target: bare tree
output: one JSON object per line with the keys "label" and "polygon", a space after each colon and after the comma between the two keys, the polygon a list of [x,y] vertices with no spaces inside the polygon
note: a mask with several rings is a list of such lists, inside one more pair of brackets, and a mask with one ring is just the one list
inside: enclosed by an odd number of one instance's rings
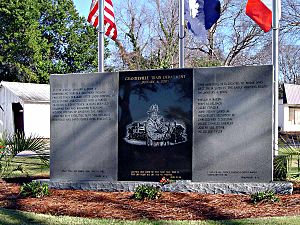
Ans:
{"label": "bare tree", "polygon": [[203,43],[196,40],[188,42],[187,48],[189,52],[192,51],[197,52],[192,57],[197,58],[201,57],[203,61],[211,61],[217,65],[219,64],[226,65],[244,65],[247,61],[249,64],[249,60],[244,59],[250,59],[261,47],[266,39],[261,30],[252,20],[245,15],[245,2],[243,3],[237,0],[223,0],[221,3],[221,17],[213,27],[208,31],[207,42]]}
{"label": "bare tree", "polygon": [[300,48],[299,46],[291,45],[282,45],[280,51],[281,49],[281,53],[279,59],[280,64],[281,72],[283,76],[283,80],[285,83],[289,83],[300,84],[300,79],[299,81],[300,75],[300,64],[299,60],[300,56]]}
{"label": "bare tree", "polygon": [[300,4],[299,0],[285,0],[283,1],[282,2],[282,8],[285,10],[282,10],[282,14],[281,23],[282,29],[285,34],[288,34],[289,38],[296,38],[295,42],[296,40],[297,42],[299,38],[300,37],[296,36],[300,34]]}
{"label": "bare tree", "polygon": [[117,19],[118,25],[118,39],[116,40],[116,44],[118,49],[120,58],[118,59],[122,61],[122,66],[120,67],[131,69],[143,69],[143,62],[144,58],[143,53],[149,42],[149,30],[147,30],[147,26],[149,19],[147,16],[145,5],[141,5],[138,9],[136,4],[134,5],[132,1],[128,0],[119,5],[117,9],[119,11]]}
{"label": "bare tree", "polygon": [[179,24],[178,15],[178,0],[155,0],[156,9],[158,16],[158,21],[154,22],[156,30],[156,38],[153,39],[157,41],[157,43],[153,45],[156,46],[157,50],[153,52],[157,57],[158,68],[171,68],[178,65],[178,43],[179,39],[178,34],[178,22]]}
{"label": "bare tree", "polygon": [[[117,42],[117,54],[116,60],[119,61],[119,68],[134,69],[165,68],[170,68],[177,67],[178,63],[178,0],[149,0],[148,2],[140,1],[127,0],[120,4],[118,9],[121,13],[116,14],[119,30],[119,39]],[[239,0],[221,0],[221,17],[213,27],[208,31],[207,40],[205,42],[198,40],[186,31],[185,40],[186,47],[185,61],[186,67],[192,67],[218,65],[251,65],[272,64],[272,52],[271,38],[272,32],[264,33],[245,13],[245,9],[246,1],[242,2]],[[282,16],[281,24],[280,64],[282,68],[281,74],[288,80],[292,77],[297,77],[296,72],[299,64],[296,59],[299,55],[299,51],[295,45],[291,43],[291,36],[296,36],[299,32],[299,14],[300,8],[298,0],[284,0],[282,4],[285,9]]]}
{"label": "bare tree", "polygon": [[116,42],[119,58],[122,63],[122,68],[133,69],[164,68],[171,68],[177,63],[174,59],[178,53],[178,35],[177,35],[178,19],[177,10],[178,0],[153,0],[145,3],[128,0],[117,7],[121,13],[117,14],[117,21],[120,28],[119,31],[119,38]]}

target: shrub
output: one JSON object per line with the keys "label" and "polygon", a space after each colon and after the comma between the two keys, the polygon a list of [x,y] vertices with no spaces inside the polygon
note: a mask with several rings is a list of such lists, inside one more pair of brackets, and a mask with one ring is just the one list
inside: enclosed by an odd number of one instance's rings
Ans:
{"label": "shrub", "polygon": [[45,143],[43,139],[37,136],[33,135],[25,136],[25,134],[23,133],[15,133],[17,134],[8,135],[6,141],[10,146],[11,151],[14,156],[18,154],[20,152],[25,150],[38,151],[38,152],[44,149],[45,147]]}
{"label": "shrub", "polygon": [[[284,171],[286,168],[288,178],[300,177],[300,144],[299,146],[300,141],[300,137],[299,136],[283,134],[279,137],[278,143],[279,149],[278,147],[278,152],[279,156],[284,158],[275,159],[274,162],[274,174],[277,175],[276,173],[280,171],[280,175],[283,175],[283,179],[284,177]],[[298,162],[297,168],[291,168],[295,166],[293,166],[293,158],[296,157]],[[293,170],[296,169],[296,171]],[[277,178],[276,176],[275,179]]]}
{"label": "shrub", "polygon": [[139,200],[152,200],[160,198],[161,195],[161,191],[159,187],[156,187],[148,185],[141,185],[136,188],[134,193],[133,198]]}
{"label": "shrub", "polygon": [[286,180],[288,171],[287,170],[287,166],[288,156],[282,155],[278,156],[275,156],[274,159],[274,166],[273,164],[274,172],[273,179],[276,180],[283,181],[281,180]]}
{"label": "shrub", "polygon": [[[16,155],[20,152],[24,150],[30,150],[35,152],[39,154],[40,155],[43,151],[45,148],[45,144],[44,140],[39,137],[32,135],[31,135],[27,137],[22,133],[11,134],[3,133],[0,138],[0,176],[1,178],[5,177],[9,177],[13,171],[17,171],[24,172],[24,167],[20,166],[16,168],[13,168],[12,163],[13,160]],[[42,162],[44,161],[41,158]]]}
{"label": "shrub", "polygon": [[49,193],[49,188],[47,184],[43,183],[44,184],[41,184],[37,182],[29,182],[31,183],[26,183],[21,186],[20,191],[20,195],[24,197],[34,197],[38,198],[42,197],[47,196],[51,193]]}
{"label": "shrub", "polygon": [[266,191],[262,192],[258,192],[254,194],[251,194],[251,202],[255,204],[259,203],[260,202],[266,202],[270,203],[279,202],[279,198],[277,197],[273,191]]}
{"label": "shrub", "polygon": [[[14,156],[10,150],[7,146],[8,145],[1,145],[0,152],[0,178],[8,176],[12,171],[11,164],[12,160]],[[1,143],[1,139],[0,141]]]}

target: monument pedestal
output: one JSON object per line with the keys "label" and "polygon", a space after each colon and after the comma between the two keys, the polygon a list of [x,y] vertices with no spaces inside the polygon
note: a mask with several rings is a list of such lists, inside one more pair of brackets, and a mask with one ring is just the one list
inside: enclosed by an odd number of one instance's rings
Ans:
{"label": "monument pedestal", "polygon": [[[173,183],[162,186],[162,190],[168,192],[190,192],[208,194],[252,194],[257,192],[268,191],[272,191],[277,194],[292,194],[293,188],[293,184],[288,182],[281,182],[259,183],[215,183],[193,182],[185,180],[181,180]],[[70,181],[65,181],[59,180],[55,181],[48,179],[41,179],[36,181],[39,182],[48,184],[50,188],[57,189],[87,190],[91,190],[109,192],[120,192],[127,191],[132,192],[140,185],[146,185],[159,186],[161,185],[157,182],[124,181],[82,181],[78,182]]]}

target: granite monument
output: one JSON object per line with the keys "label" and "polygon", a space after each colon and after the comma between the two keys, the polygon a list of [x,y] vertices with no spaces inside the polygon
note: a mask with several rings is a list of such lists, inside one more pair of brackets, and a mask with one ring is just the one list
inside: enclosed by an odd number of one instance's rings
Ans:
{"label": "granite monument", "polygon": [[146,71],[126,71],[115,73],[78,74],[66,75],[52,75],[50,79],[51,83],[51,154],[50,158],[51,180],[92,181],[159,181],[163,176],[176,180],[191,180],[197,182],[271,182],[272,175],[272,66],[250,66],[246,67],[224,67],[189,69],[154,70]]}

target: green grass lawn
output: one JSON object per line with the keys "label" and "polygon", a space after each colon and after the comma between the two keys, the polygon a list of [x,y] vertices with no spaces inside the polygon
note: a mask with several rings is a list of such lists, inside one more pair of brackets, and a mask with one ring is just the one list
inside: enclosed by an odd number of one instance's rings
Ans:
{"label": "green grass lawn", "polygon": [[298,156],[293,156],[292,159],[289,164],[289,175],[292,176],[294,175],[295,176],[300,174],[300,159],[298,157],[300,156],[296,155]]}
{"label": "green grass lawn", "polygon": [[43,162],[40,158],[36,157],[21,157],[17,156],[19,157],[14,157],[10,166],[12,170],[15,170],[8,176],[11,177],[17,177],[32,176],[36,176],[41,175],[45,176],[49,175],[50,171],[49,166],[44,163]]}
{"label": "green grass lawn", "polygon": [[105,219],[92,219],[75,217],[63,216],[51,216],[47,215],[24,212],[14,210],[2,209],[0,207],[0,224],[3,225],[31,224],[50,225],[54,224],[63,225],[100,225],[114,224],[117,225],[169,225],[189,225],[187,224],[196,225],[196,224],[203,225],[218,225],[225,224],[242,225],[247,224],[270,225],[277,225],[281,224],[298,225],[300,224],[300,216],[290,217],[283,217],[261,218],[250,219],[236,220],[214,221],[209,220],[203,221],[157,221],[143,220],[133,221]]}

